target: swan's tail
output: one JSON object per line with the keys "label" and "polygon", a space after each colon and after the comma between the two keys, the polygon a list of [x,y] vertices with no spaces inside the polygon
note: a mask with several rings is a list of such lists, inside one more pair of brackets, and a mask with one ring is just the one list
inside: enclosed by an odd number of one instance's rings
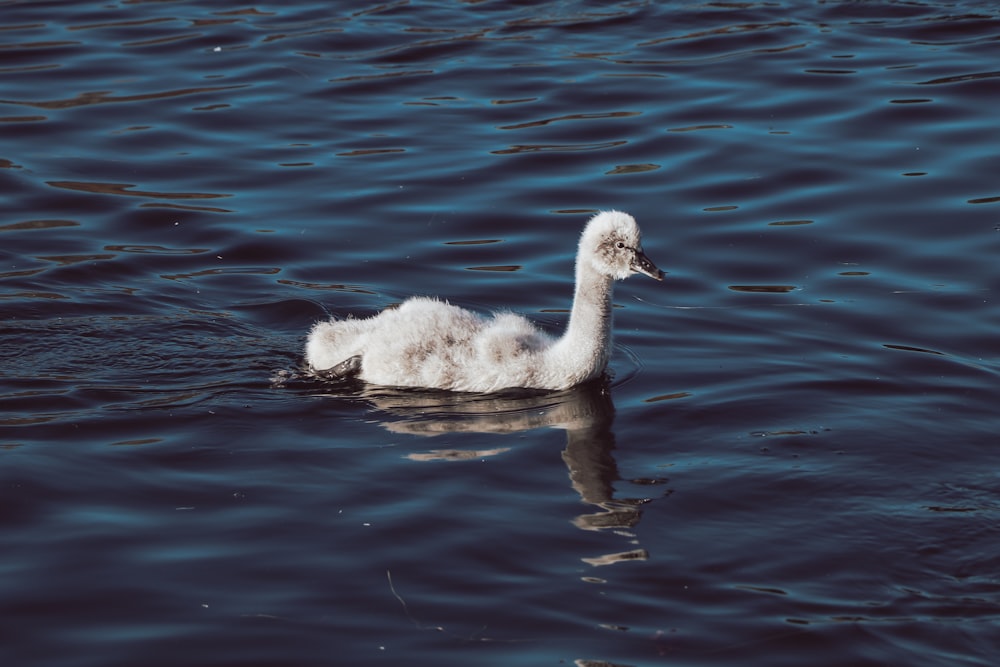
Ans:
{"label": "swan's tail", "polygon": [[341,362],[326,370],[314,371],[315,374],[324,378],[332,380],[343,380],[353,378],[359,375],[361,370],[361,358],[360,354],[349,358]]}
{"label": "swan's tail", "polygon": [[305,360],[310,369],[320,375],[331,377],[350,377],[358,374],[361,369],[362,354],[361,337],[358,325],[360,320],[332,320],[317,323],[310,332],[306,343]]}

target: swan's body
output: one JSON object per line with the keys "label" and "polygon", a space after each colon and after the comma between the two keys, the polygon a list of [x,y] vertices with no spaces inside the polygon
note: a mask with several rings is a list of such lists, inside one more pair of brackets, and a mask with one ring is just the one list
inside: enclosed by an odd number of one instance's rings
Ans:
{"label": "swan's body", "polygon": [[317,323],[310,332],[306,347],[306,362],[315,373],[329,377],[354,377],[378,385],[434,388],[458,391],[488,392],[515,387],[550,389],[565,389],[597,377],[605,370],[611,350],[612,291],[614,281],[638,272],[662,281],[663,273],[642,253],[639,227],[631,216],[616,211],[600,212],[589,221],[581,237],[576,263],[576,286],[569,323],[564,334],[557,338],[550,336],[519,315],[505,312],[486,317],[436,299],[421,297],[410,298],[400,306],[366,319],[333,320]]}

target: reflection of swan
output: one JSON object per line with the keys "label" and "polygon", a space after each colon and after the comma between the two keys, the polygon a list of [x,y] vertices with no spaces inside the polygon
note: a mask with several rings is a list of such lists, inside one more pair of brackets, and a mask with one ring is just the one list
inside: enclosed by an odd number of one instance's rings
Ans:
{"label": "reflection of swan", "polygon": [[319,322],[310,332],[306,347],[306,362],[316,374],[335,377],[355,377],[376,385],[421,387],[470,392],[491,392],[512,387],[564,389],[600,376],[607,364],[611,345],[611,300],[614,281],[638,272],[662,281],[663,273],[643,254],[639,229],[631,215],[615,211],[598,213],[589,221],[581,237],[576,264],[576,286],[570,319],[565,335],[556,339],[541,331],[524,318],[512,313],[498,313],[490,319],[439,300],[421,297],[409,299],[395,309],[384,311],[373,318]]}
{"label": "reflection of swan", "polygon": [[[580,515],[572,521],[578,528],[596,531],[611,530],[634,539],[634,535],[625,531],[635,525],[641,517],[640,501],[614,499],[614,482],[620,478],[612,452],[615,446],[612,428],[614,409],[607,380],[603,378],[564,391],[541,393],[509,392],[487,395],[366,387],[360,392],[363,398],[392,417],[382,421],[384,427],[393,432],[424,436],[435,436],[448,433],[508,433],[546,427],[564,429],[567,434],[567,445],[562,455],[573,487],[580,495],[582,501],[598,508],[598,513]],[[509,448],[495,447],[490,449],[437,449],[407,455],[412,461],[451,461],[475,459],[505,453]],[[643,548],[584,559],[593,566],[648,557]]]}
{"label": "reflection of swan", "polygon": [[393,432],[424,436],[434,436],[447,433],[511,433],[540,428],[558,428],[572,431],[587,428],[596,422],[610,425],[614,412],[607,380],[603,379],[561,391],[549,392],[514,390],[490,394],[479,394],[438,391],[420,391],[367,386],[362,389],[360,396],[379,409],[384,411],[393,419],[382,421],[383,427]]}

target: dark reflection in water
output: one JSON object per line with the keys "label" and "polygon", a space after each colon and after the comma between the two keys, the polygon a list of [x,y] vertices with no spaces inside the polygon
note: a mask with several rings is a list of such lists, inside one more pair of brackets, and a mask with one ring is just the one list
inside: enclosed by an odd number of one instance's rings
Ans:
{"label": "dark reflection in water", "polygon": [[165,192],[135,191],[130,188],[137,187],[133,184],[111,183],[51,181],[47,184],[53,187],[98,194],[105,194],[152,198],[157,199],[211,199],[231,196],[233,195],[205,193]]}
{"label": "dark reflection in water", "polygon": [[[641,505],[647,500],[616,498],[614,484],[621,479],[613,454],[615,439],[612,427],[615,413],[609,379],[604,378],[562,392],[539,392],[509,391],[496,395],[467,394],[448,392],[432,392],[363,386],[347,396],[362,398],[382,413],[382,426],[392,432],[427,437],[458,433],[509,434],[541,428],[552,428],[566,431],[566,445],[562,454],[572,486],[584,503],[594,506],[599,512],[577,516],[572,523],[583,530],[610,531],[636,542],[635,534],[627,531],[638,523],[641,517]],[[501,455],[511,450],[508,446],[488,449],[434,449],[408,454],[407,458],[416,461],[463,461]],[[646,549],[632,548],[627,551],[582,559],[592,565],[604,565],[626,560],[647,559]]]}

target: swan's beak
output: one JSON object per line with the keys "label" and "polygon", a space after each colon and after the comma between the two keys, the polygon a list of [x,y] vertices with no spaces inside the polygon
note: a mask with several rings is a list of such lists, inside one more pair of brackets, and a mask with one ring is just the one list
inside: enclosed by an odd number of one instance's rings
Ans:
{"label": "swan's beak", "polygon": [[633,272],[642,273],[661,282],[664,278],[664,273],[658,268],[652,262],[644,253],[641,249],[635,251],[630,267]]}

